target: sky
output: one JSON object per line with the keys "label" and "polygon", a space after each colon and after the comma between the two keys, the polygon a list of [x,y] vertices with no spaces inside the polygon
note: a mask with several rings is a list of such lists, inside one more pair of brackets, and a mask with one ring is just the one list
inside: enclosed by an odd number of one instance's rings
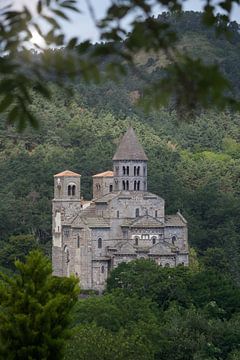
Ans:
{"label": "sky", "polygon": [[[90,15],[86,4],[88,0],[78,0],[78,5],[82,12],[81,14],[71,14],[71,22],[63,22],[62,26],[67,37],[77,36],[81,40],[90,39],[93,43],[99,40],[98,32]],[[95,14],[97,18],[103,17],[107,9],[111,2],[111,0],[91,0],[91,3],[94,9]],[[204,0],[185,0],[184,10],[201,11]],[[19,7],[25,4],[31,8],[36,4],[37,0],[0,0],[1,4],[9,2],[13,3],[13,7]],[[235,20],[240,23],[240,5],[236,5],[232,14],[232,20]],[[156,9],[154,15],[157,15],[159,13],[159,9]],[[216,0],[216,2],[220,2],[220,0]]]}

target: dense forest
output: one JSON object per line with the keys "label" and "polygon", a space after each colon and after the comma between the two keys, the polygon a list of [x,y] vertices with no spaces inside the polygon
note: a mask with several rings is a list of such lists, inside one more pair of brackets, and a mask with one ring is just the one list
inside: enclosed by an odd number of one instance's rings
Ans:
{"label": "dense forest", "polygon": [[[30,250],[41,249],[47,256],[51,257],[51,200],[53,196],[53,175],[66,169],[81,173],[82,197],[91,199],[92,176],[96,173],[111,169],[113,155],[119,140],[130,124],[133,126],[149,158],[148,171],[148,190],[166,199],[166,213],[175,213],[179,208],[188,221],[191,252],[191,265],[189,269],[181,267],[174,269],[160,268],[150,261],[141,260],[130,264],[122,264],[110,274],[105,295],[79,299],[71,314],[71,325],[73,332],[65,351],[65,359],[113,359],[236,360],[240,358],[239,346],[240,282],[240,114],[230,110],[222,112],[218,110],[198,111],[191,120],[183,114],[180,119],[174,107],[174,102],[167,107],[148,112],[136,102],[142,95],[146,84],[163,74],[166,61],[163,54],[136,53],[136,69],[130,69],[128,76],[116,82],[112,81],[96,84],[87,84],[80,80],[69,82],[68,86],[71,91],[67,93],[55,85],[52,79],[48,80],[54,95],[49,101],[40,97],[32,90],[32,109],[40,121],[40,128],[36,130],[28,128],[21,134],[5,122],[5,116],[1,116],[0,134],[0,267],[3,272],[12,274],[15,269],[14,263],[16,259],[23,260]],[[240,52],[239,24],[231,23],[232,35],[229,39],[220,34],[217,38],[213,30],[205,28],[201,23],[199,13],[187,12],[180,17],[171,16],[172,27],[176,27],[179,35],[179,46],[196,57],[201,57],[207,62],[220,63],[223,71],[233,83],[236,96],[240,96],[240,73],[238,67]],[[161,14],[161,19],[171,15]]]}
{"label": "dense forest", "polygon": [[[137,54],[136,55],[136,71],[131,69],[128,76],[117,82],[110,81],[98,84],[87,84],[81,81],[76,81],[69,84],[72,91],[67,94],[61,89],[52,84],[53,99],[49,102],[33,93],[32,111],[38,116],[41,125],[39,131],[27,129],[20,135],[14,128],[5,125],[4,116],[1,121],[0,157],[1,180],[0,229],[0,264],[5,268],[11,268],[14,260],[32,248],[40,247],[50,256],[51,226],[51,201],[53,194],[53,175],[65,169],[71,169],[82,174],[82,196],[91,199],[91,176],[107,169],[111,169],[112,163],[111,159],[121,136],[130,124],[134,127],[149,158],[149,190],[161,196],[166,200],[167,212],[176,212],[179,208],[188,220],[190,244],[201,257],[208,248],[216,248],[223,249],[228,262],[228,271],[240,282],[239,266],[240,246],[239,215],[240,169],[240,114],[229,111],[221,112],[215,110],[200,112],[190,121],[179,117],[171,105],[167,108],[145,112],[144,108],[137,106],[136,101],[142,94],[146,80],[150,81],[164,70],[164,55]],[[218,61],[229,78],[233,81],[238,94],[240,81],[237,65],[240,53],[238,25],[232,22],[233,36],[227,39],[222,35],[216,38],[214,31],[205,28],[201,23],[199,13],[187,12],[181,17],[172,16],[172,22],[179,32],[179,45],[195,56],[214,62]],[[163,18],[170,15],[162,14]]]}

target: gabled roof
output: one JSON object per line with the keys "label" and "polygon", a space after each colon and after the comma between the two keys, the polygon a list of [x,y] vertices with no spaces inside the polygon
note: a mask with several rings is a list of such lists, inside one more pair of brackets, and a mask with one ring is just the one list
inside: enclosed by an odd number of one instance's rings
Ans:
{"label": "gabled roof", "polygon": [[66,170],[62,172],[54,175],[54,177],[65,177],[63,176],[70,177],[80,177],[81,175],[77,173],[73,172],[69,170]]}
{"label": "gabled roof", "polygon": [[113,173],[114,175],[113,171],[104,171],[106,172],[99,173],[93,176],[93,178],[100,177],[113,177]]}
{"label": "gabled roof", "polygon": [[120,226],[124,227],[149,228],[159,228],[164,227],[164,224],[157,219],[147,215],[145,215],[145,216],[137,218],[133,220],[131,219],[123,221],[125,222]]}
{"label": "gabled roof", "polygon": [[182,227],[187,226],[187,222],[183,216],[178,212],[177,214],[173,215],[167,215],[165,218],[165,226],[168,227],[176,227],[174,226]]}
{"label": "gabled roof", "polygon": [[135,133],[135,132],[132,127],[129,127],[129,128],[122,138],[115,154],[113,158],[113,160],[142,160],[147,161],[148,159],[141,144],[139,142]]}

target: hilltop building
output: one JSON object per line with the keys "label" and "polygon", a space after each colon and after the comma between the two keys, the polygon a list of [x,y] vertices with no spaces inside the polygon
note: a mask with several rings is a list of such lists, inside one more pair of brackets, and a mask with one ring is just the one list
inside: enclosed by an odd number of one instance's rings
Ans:
{"label": "hilltop building", "polygon": [[159,265],[173,267],[179,264],[188,266],[188,245],[187,222],[181,214],[165,215],[165,204],[163,199],[147,191],[147,165],[148,159],[132,128],[129,128],[122,139],[113,158],[113,171],[107,171],[93,176],[93,201],[84,201],[81,197],[81,189],[80,185],[81,175],[67,170],[54,176],[54,194],[52,215],[53,219],[53,234],[52,257],[54,274],[60,276],[76,275],[80,280],[81,289],[93,289],[102,291],[110,271],[122,262],[127,262],[141,258],[155,260]]}

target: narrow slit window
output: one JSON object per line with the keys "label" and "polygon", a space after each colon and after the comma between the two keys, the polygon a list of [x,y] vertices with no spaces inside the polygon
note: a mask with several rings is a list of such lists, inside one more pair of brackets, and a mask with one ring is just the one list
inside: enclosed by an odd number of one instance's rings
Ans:
{"label": "narrow slit window", "polygon": [[72,196],[75,196],[76,190],[76,186],[74,185],[72,185]]}
{"label": "narrow slit window", "polygon": [[102,247],[102,238],[98,238],[98,248],[101,249]]}

